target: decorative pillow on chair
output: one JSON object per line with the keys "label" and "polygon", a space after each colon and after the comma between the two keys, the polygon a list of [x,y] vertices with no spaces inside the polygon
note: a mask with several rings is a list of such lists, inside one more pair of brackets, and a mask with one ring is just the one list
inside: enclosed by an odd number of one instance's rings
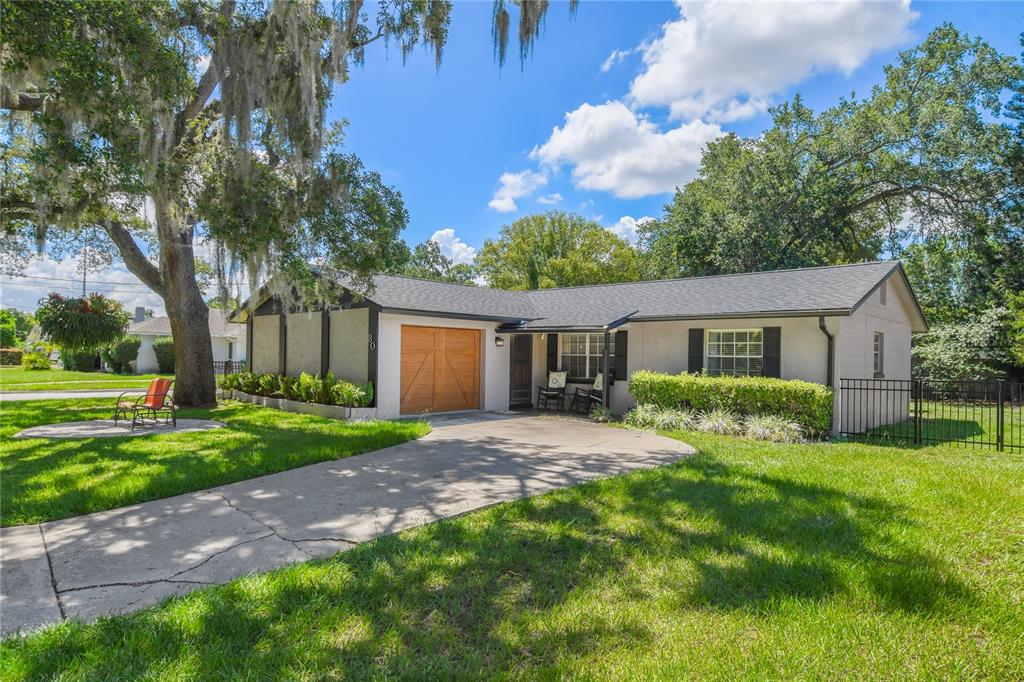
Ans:
{"label": "decorative pillow on chair", "polygon": [[548,388],[552,389],[565,388],[567,381],[567,371],[561,372],[549,372]]}
{"label": "decorative pillow on chair", "polygon": [[603,373],[598,373],[595,378],[595,380],[593,385],[592,390],[600,392],[603,391]]}

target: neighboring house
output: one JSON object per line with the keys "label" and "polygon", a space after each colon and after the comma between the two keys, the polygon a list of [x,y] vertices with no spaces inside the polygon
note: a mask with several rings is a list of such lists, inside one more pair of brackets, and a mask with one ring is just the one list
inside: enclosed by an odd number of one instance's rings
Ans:
{"label": "neighboring house", "polygon": [[363,298],[346,287],[345,277],[319,270],[316,275],[327,284],[336,284],[335,304],[309,311],[297,302],[296,290],[276,277],[257,293],[252,310],[245,304],[231,316],[248,324],[252,371],[289,374],[332,372],[354,382],[374,381],[377,415],[386,418],[411,414],[472,409],[499,410],[532,404],[550,369],[569,371],[569,393],[590,383],[605,366],[613,382],[607,394],[611,409],[620,414],[631,406],[628,376],[640,368],[672,373],[687,371],[792,378],[836,386],[840,378],[910,379],[910,334],[927,330],[927,323],[899,262],[872,263],[657,281],[523,291],[510,291],[380,275]]}
{"label": "neighboring house", "polygon": [[[233,361],[240,362],[246,360],[246,328],[244,324],[232,323],[227,320],[227,316],[221,310],[209,309],[209,326],[212,339],[213,362]],[[145,317],[145,308],[136,308],[134,321],[129,324],[128,334],[140,337],[141,342],[136,361],[135,370],[138,374],[156,372],[158,367],[153,345],[154,339],[172,336],[168,317]]]}

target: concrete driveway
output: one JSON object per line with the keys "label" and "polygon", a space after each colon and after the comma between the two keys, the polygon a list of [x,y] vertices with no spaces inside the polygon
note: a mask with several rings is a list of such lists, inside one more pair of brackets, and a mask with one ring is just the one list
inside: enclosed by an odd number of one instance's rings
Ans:
{"label": "concrete driveway", "polygon": [[86,619],[137,609],[206,585],[223,583],[239,576],[335,553],[370,539],[501,502],[518,499],[591,480],[670,463],[693,452],[688,445],[650,433],[607,427],[576,419],[480,414],[434,421],[434,430],[422,439],[359,456],[317,464],[207,490],[55,522],[0,529],[0,634],[36,628],[68,618]]}

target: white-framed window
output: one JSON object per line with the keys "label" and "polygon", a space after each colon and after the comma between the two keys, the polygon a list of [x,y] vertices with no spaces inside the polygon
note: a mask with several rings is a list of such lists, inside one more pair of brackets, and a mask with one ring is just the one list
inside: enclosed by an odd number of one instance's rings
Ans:
{"label": "white-framed window", "polygon": [[763,366],[763,329],[739,329],[737,330],[709,330],[707,334],[706,353],[707,357],[706,370],[709,374],[721,375],[758,376],[762,374]]}
{"label": "white-framed window", "polygon": [[873,367],[875,379],[884,377],[884,333],[876,331],[873,336]]}
{"label": "white-framed window", "polygon": [[[568,372],[569,379],[586,380],[594,379],[601,372],[604,343],[604,333],[573,333],[560,335],[561,351],[561,369]],[[615,338],[614,334],[609,334],[609,367],[614,368]]]}

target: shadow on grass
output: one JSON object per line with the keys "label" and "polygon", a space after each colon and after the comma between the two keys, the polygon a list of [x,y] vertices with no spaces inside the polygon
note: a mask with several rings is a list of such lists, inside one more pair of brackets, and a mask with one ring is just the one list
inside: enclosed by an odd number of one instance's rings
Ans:
{"label": "shadow on grass", "polygon": [[[157,499],[378,449],[410,440],[425,431],[416,423],[333,422],[309,416],[283,413],[266,408],[228,404],[216,409],[188,409],[179,411],[179,417],[226,421],[228,428],[199,433],[150,435],[66,440],[32,439],[7,441],[0,452],[4,484],[4,502],[1,519],[4,526],[58,519]],[[38,424],[109,418],[112,412],[109,404],[47,401],[4,406],[3,433],[7,435]]]}
{"label": "shadow on grass", "polygon": [[[649,646],[654,640],[653,603],[666,594],[675,610],[771,611],[781,599],[818,603],[849,592],[852,574],[876,596],[879,609],[953,617],[951,606],[979,599],[942,561],[905,542],[912,524],[906,509],[877,496],[860,495],[832,487],[754,473],[701,454],[676,465],[522,501],[364,544],[330,559],[297,566],[194,593],[160,607],[88,626],[70,624],[10,646],[28,676],[48,677],[69,669],[84,678],[167,676],[282,678],[303,677],[480,677],[539,668],[554,676],[583,654]],[[643,571],[653,564],[669,570]]]}

